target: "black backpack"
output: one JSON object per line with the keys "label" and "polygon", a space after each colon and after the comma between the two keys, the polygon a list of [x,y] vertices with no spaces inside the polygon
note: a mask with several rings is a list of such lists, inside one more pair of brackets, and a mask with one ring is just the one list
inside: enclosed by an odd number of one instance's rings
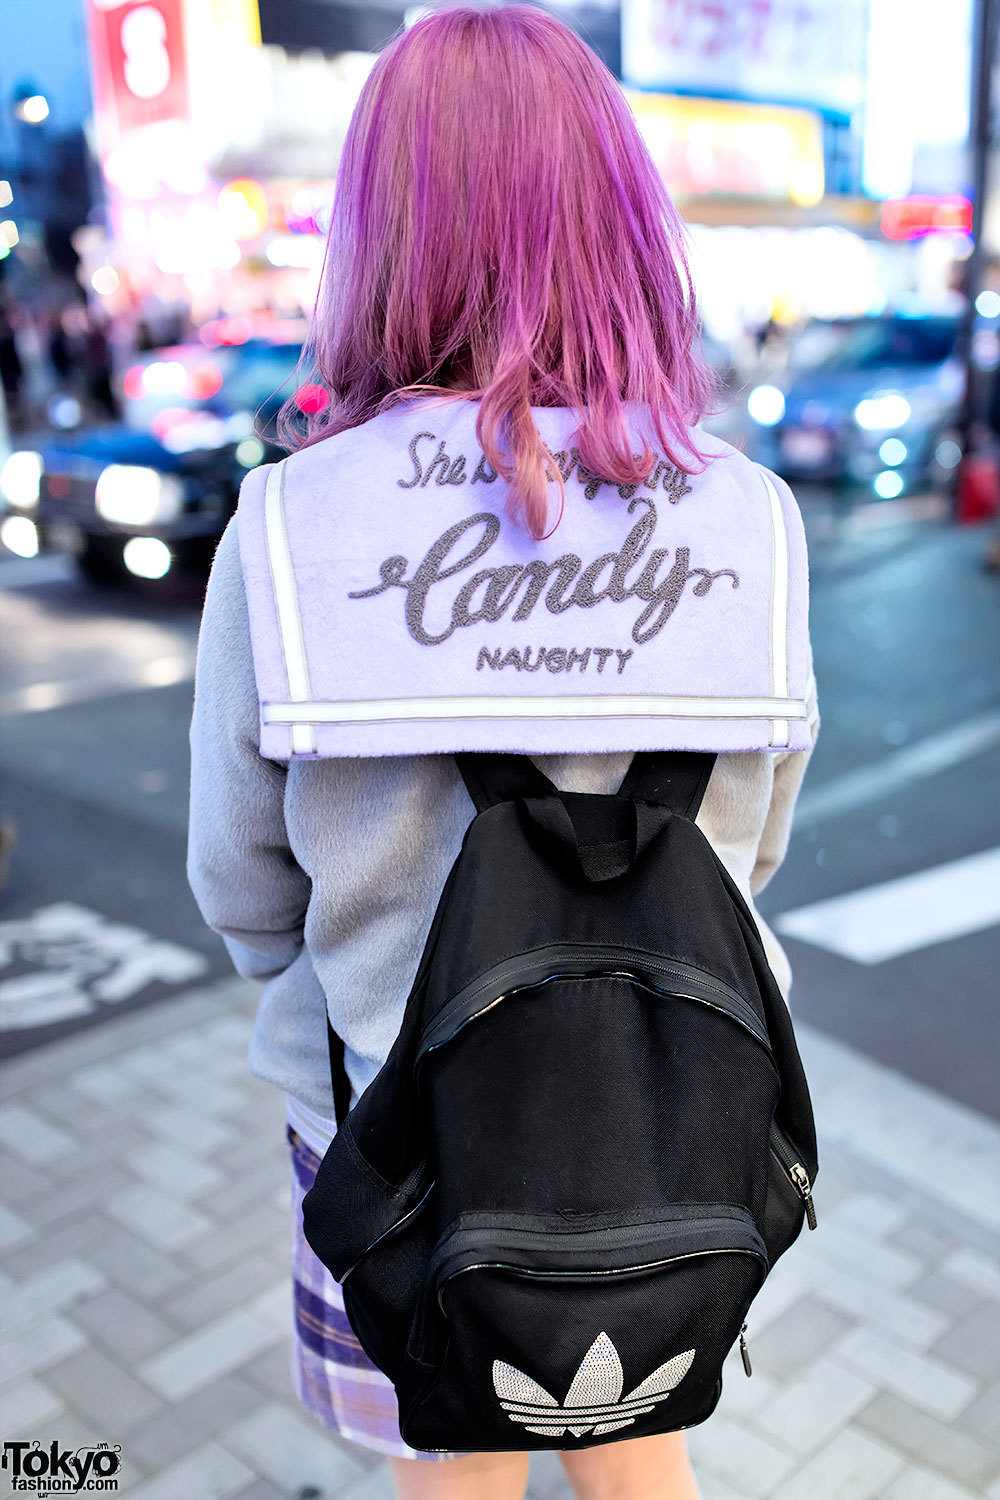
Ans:
{"label": "black backpack", "polygon": [[584,1446],[687,1428],[708,1418],[721,1396],[723,1360],[738,1338],[749,1375],[744,1319],[769,1269],[814,1216],[810,1189],[817,1167],[813,1114],[790,1018],[747,903],[694,820],[714,763],[713,753],[637,753],[617,794],[560,793],[526,756],[476,753],[456,756],[476,811],[442,893],[395,1043],[384,1065],[350,1111],[342,1045],[330,1030],[338,1130],[302,1203],[305,1239],[342,1286],[347,1315],[365,1352],[394,1383],[404,1441],[426,1451],[506,1451]]}

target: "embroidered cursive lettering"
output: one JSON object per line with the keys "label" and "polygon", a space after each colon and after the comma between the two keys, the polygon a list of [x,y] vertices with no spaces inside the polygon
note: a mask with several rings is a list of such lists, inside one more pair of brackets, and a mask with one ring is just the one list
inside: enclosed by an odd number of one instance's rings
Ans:
{"label": "embroidered cursive lettering", "polygon": [[[414,471],[412,477],[397,479],[397,485],[402,488],[426,487],[432,478],[439,486],[492,483],[500,476],[480,449],[471,476],[467,474],[467,457],[463,452],[453,456],[447,450],[446,441],[429,430],[414,435],[406,449]],[[623,499],[633,499],[640,484],[606,480],[585,465],[576,446],[549,454],[565,483],[575,476],[587,500],[592,501],[604,485],[615,488]],[[661,458],[642,482],[643,488],[653,491],[662,490],[672,505],[692,491],[686,474]],[[426,464],[421,461],[417,446],[425,440],[438,445],[436,451]]]}
{"label": "embroidered cursive lettering", "polygon": [[408,446],[408,453],[415,472],[413,478],[409,480],[399,479],[397,482],[398,486],[407,489],[413,488],[421,482],[422,468],[417,453],[417,444],[424,439],[434,440],[435,434],[428,432],[420,432],[413,437]]}
{"label": "embroidered cursive lettering", "polygon": [[[350,593],[348,598],[370,598],[396,586],[407,590],[404,612],[408,632],[420,644],[435,645],[447,640],[456,630],[484,622],[496,623],[513,608],[512,621],[528,620],[540,600],[549,614],[558,615],[575,606],[586,610],[607,599],[620,604],[633,597],[645,603],[633,624],[631,634],[636,645],[642,645],[659,633],[676,609],[690,581],[694,597],[705,597],[715,580],[728,575],[733,588],[739,587],[739,576],[733,568],[714,570],[690,564],[690,547],[677,546],[672,565],[660,576],[671,549],[655,548],[645,556],[656,527],[656,508],[647,496],[636,496],[629,505],[630,512],[640,499],[648,507],[631,528],[618,552],[604,553],[585,566],[580,556],[569,552],[549,563],[536,558],[525,564],[510,564],[477,570],[463,582],[451,602],[446,624],[438,607],[438,625],[432,626],[428,618],[432,590],[435,602],[442,600],[438,585],[471,567],[491,549],[500,534],[500,520],[490,512],[479,512],[457,522],[440,535],[409,578],[405,576],[409,563],[402,555],[389,555],[379,566],[379,582],[372,587]],[[478,531],[478,538],[468,547],[468,539]]]}

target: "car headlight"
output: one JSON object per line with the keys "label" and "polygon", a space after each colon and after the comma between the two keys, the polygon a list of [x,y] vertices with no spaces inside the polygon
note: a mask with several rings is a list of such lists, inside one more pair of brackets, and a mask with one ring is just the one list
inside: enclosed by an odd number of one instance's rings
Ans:
{"label": "car headlight", "polygon": [[785,412],[785,398],[780,389],[772,385],[759,385],[752,390],[747,399],[747,410],[751,419],[759,425],[768,427],[773,426],[780,422]]}
{"label": "car headlight", "polygon": [[16,555],[26,558],[37,556],[39,548],[39,539],[38,530],[34,522],[24,515],[8,515],[0,524],[0,543]]}
{"label": "car headlight", "polygon": [[98,514],[109,523],[143,528],[172,521],[180,512],[183,499],[182,486],[175,476],[161,474],[150,467],[113,464],[103,469],[96,482],[95,501]]}
{"label": "car headlight", "polygon": [[892,430],[905,424],[911,416],[911,404],[901,393],[889,391],[878,394],[860,401],[854,409],[854,418],[858,425],[866,430]]}
{"label": "car headlight", "polygon": [[0,491],[9,504],[21,509],[33,509],[38,505],[43,464],[41,455],[36,452],[27,450],[16,450],[9,455],[0,471]]}

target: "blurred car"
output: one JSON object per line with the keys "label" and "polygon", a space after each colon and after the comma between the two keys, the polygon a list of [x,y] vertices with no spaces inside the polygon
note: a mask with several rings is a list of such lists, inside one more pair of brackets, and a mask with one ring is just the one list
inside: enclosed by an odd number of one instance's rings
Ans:
{"label": "blurred car", "polygon": [[779,383],[754,386],[747,399],[753,456],[788,479],[846,483],[870,487],[876,496],[889,499],[911,489],[942,484],[962,456],[955,429],[964,387],[963,370],[955,354],[960,319],[943,315],[913,316],[891,315],[813,322],[806,326],[792,351],[789,372]]}
{"label": "blurred car", "polygon": [[9,549],[29,556],[40,550],[71,551],[86,576],[101,583],[127,574],[160,579],[174,566],[207,568],[216,543],[234,509],[243,477],[250,468],[283,455],[274,426],[279,407],[294,392],[303,410],[319,387],[295,388],[293,377],[301,352],[301,343],[249,336],[233,343],[207,341],[157,350],[134,361],[121,380],[122,421],[67,432],[47,431],[10,454],[0,470],[0,495],[4,512],[0,538]]}

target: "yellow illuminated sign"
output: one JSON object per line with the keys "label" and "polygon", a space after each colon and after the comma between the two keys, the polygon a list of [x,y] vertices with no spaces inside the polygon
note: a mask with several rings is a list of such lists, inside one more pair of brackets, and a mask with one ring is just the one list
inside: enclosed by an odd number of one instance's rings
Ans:
{"label": "yellow illuminated sign", "polygon": [[822,200],[825,184],[820,118],[808,111],[782,107],[624,90],[653,159],[673,196],[734,195],[783,200],[808,207]]}
{"label": "yellow illuminated sign", "polygon": [[252,46],[260,46],[261,40],[258,0],[210,0],[213,26],[216,32],[227,37],[230,41]]}

